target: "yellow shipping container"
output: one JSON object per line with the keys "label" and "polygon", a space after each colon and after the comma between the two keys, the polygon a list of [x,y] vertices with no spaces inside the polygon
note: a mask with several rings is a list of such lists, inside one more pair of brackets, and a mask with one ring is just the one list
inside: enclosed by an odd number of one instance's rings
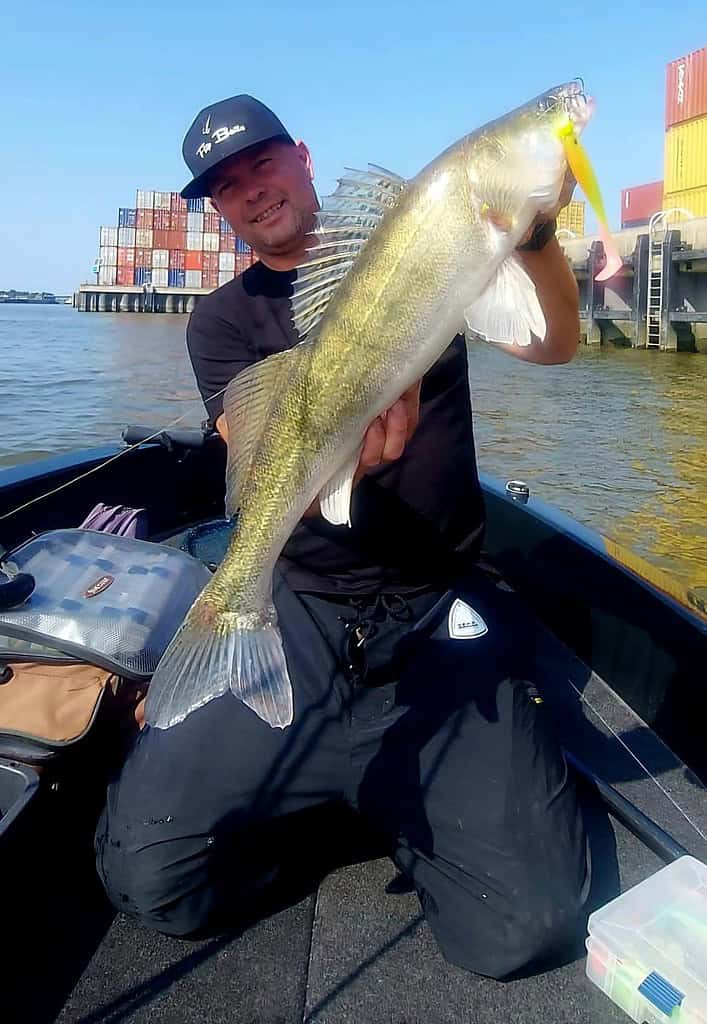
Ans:
{"label": "yellow shipping container", "polygon": [[663,205],[664,209],[668,209],[672,207],[680,207],[687,210],[695,217],[707,217],[707,184],[702,187],[669,193],[664,195]]}
{"label": "yellow shipping container", "polygon": [[579,236],[583,236],[585,232],[585,205],[584,201],[572,200],[568,205],[560,211],[557,220],[557,228],[569,230],[574,234]]}
{"label": "yellow shipping container", "polygon": [[666,131],[664,193],[670,193],[699,188],[707,185],[707,115],[674,126]]}

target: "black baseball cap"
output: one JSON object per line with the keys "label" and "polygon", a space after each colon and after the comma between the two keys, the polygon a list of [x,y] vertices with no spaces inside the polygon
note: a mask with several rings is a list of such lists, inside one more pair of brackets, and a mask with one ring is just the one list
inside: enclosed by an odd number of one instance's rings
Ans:
{"label": "black baseball cap", "polygon": [[181,196],[186,199],[209,195],[208,180],[210,172],[225,159],[249,147],[276,137],[281,137],[292,143],[294,142],[282,123],[270,109],[258,100],[246,94],[242,94],[215,103],[200,111],[185,136],[182,148],[183,157],[194,178],[181,190]]}

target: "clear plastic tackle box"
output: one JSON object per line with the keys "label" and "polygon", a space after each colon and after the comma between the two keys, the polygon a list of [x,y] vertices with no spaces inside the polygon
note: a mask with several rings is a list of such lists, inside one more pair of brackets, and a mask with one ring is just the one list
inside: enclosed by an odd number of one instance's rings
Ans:
{"label": "clear plastic tackle box", "polygon": [[707,1024],[707,867],[695,858],[684,855],[589,916],[586,973],[589,978],[632,1019],[640,1024]]}

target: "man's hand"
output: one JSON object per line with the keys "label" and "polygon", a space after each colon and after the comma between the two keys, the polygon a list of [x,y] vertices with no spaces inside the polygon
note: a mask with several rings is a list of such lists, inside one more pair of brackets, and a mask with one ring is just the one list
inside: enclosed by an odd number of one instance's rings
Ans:
{"label": "man's hand", "polygon": [[[354,487],[366,473],[380,465],[395,461],[402,455],[418,424],[421,380],[410,388],[385,412],[379,416],[371,423],[366,432],[358,466],[353,481]],[[303,515],[307,517],[317,514],[319,510],[318,496]]]}
{"label": "man's hand", "polygon": [[376,418],[369,427],[365,435],[358,468],[354,477],[354,486],[365,473],[379,465],[397,460],[402,455],[406,445],[411,438],[418,424],[421,381],[418,381],[399,398],[387,411]]}

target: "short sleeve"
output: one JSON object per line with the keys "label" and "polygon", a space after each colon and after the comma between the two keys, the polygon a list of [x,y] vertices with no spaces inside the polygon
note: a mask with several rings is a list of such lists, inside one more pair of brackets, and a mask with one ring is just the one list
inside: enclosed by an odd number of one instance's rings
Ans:
{"label": "short sleeve", "polygon": [[187,348],[198,387],[205,406],[209,423],[212,427],[223,411],[223,391],[231,380],[242,370],[256,360],[253,349],[244,336],[236,319],[224,316],[218,311],[212,311],[203,300],[190,318],[187,328]]}

